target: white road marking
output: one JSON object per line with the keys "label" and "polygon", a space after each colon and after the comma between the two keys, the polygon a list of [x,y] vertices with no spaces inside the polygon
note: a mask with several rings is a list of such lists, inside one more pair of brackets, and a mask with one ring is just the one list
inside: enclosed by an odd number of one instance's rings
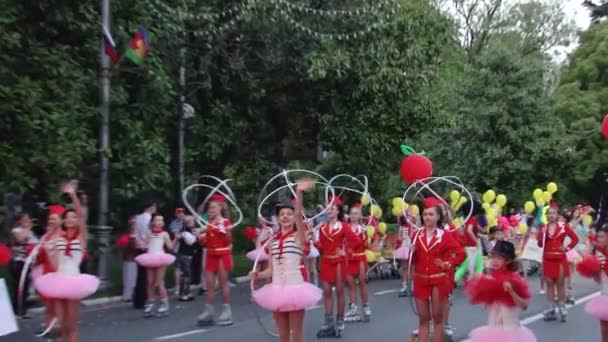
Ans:
{"label": "white road marking", "polygon": [[[573,305],[567,305],[567,309],[584,303],[600,295],[599,291],[577,299]],[[520,321],[521,326],[522,325],[528,325],[532,323],[540,320],[544,318],[544,316],[543,312],[534,315],[526,318]],[[464,339],[466,340],[461,340],[461,342],[471,342],[471,339]]]}
{"label": "white road marking", "polygon": [[196,334],[203,333],[207,331],[207,329],[196,329],[194,330],[188,331],[176,334],[161,336],[154,339],[158,341],[173,339],[177,338]]}
{"label": "white road marking", "polygon": [[307,311],[315,310],[322,307],[320,306],[322,305],[317,305],[304,309]]}
{"label": "white road marking", "polygon": [[374,296],[375,294],[376,296],[399,292],[399,290],[397,289],[392,289],[390,290],[386,290],[374,292]]}

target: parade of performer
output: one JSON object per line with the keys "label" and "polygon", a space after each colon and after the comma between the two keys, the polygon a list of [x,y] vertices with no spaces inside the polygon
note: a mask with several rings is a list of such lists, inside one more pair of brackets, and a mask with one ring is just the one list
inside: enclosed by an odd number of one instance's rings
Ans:
{"label": "parade of performer", "polygon": [[[565,322],[567,314],[566,307],[566,287],[565,280],[569,273],[569,268],[566,253],[577,245],[579,240],[576,234],[567,223],[558,221],[558,210],[554,205],[547,210],[547,217],[548,223],[540,228],[538,236],[538,246],[543,248],[543,277],[547,286],[546,293],[550,307],[544,312],[545,320],[549,321],[556,320],[558,312],[562,322]],[[570,244],[564,248],[564,241],[567,235],[570,239]]]}
{"label": "parade of performer", "polygon": [[472,277],[466,287],[465,292],[473,304],[486,304],[489,316],[487,325],[473,330],[470,335],[472,342],[506,342],[510,341],[519,342],[536,342],[536,338],[530,330],[520,324],[520,312],[527,309],[528,301],[531,296],[528,286],[524,279],[518,274],[519,266],[516,260],[515,246],[509,241],[498,241],[490,253],[490,267],[489,274]]}
{"label": "parade of performer", "polygon": [[165,229],[163,216],[156,213],[152,215],[150,223],[150,230],[142,244],[147,249],[146,252],[135,257],[135,262],[146,268],[147,292],[147,302],[144,309],[144,317],[161,316],[166,316],[169,312],[169,304],[165,280],[166,268],[175,261],[175,256],[165,252],[165,249],[170,250],[174,247],[169,234]]}
{"label": "parade of performer", "polygon": [[278,331],[280,342],[304,342],[304,332],[303,328],[305,309],[311,307],[319,302],[322,296],[321,289],[305,281],[300,267],[302,263],[303,252],[308,242],[305,224],[303,220],[302,193],[313,188],[314,183],[306,180],[299,180],[296,185],[296,201],[286,200],[275,207],[278,219],[279,229],[271,238],[269,252],[271,258],[268,268],[261,272],[254,270],[249,275],[252,282],[259,278],[271,278],[272,282],[253,292],[253,300],[262,307],[272,312]]}
{"label": "parade of performer", "polygon": [[411,233],[412,241],[412,249],[411,253],[413,272],[413,293],[417,310],[419,314],[418,340],[422,342],[429,342],[429,329],[432,321],[433,328],[432,341],[439,342],[443,340],[444,334],[444,311],[447,304],[449,294],[453,289],[453,281],[449,279],[453,269],[458,265],[463,262],[466,256],[464,249],[459,243],[443,230],[444,220],[440,203],[434,198],[427,198],[424,203],[423,220],[423,229]]}
{"label": "parade of performer", "polygon": [[597,230],[595,238],[593,239],[591,251],[585,255],[582,261],[577,264],[577,270],[582,276],[594,279],[600,286],[600,295],[591,299],[585,306],[586,313],[600,321],[600,330],[602,342],[608,341],[608,223]]}
{"label": "parade of performer", "polygon": [[75,342],[79,341],[78,321],[80,301],[96,292],[99,285],[99,279],[92,275],[80,273],[80,265],[82,261],[83,255],[87,248],[88,232],[82,209],[73,182],[63,185],[62,192],[68,194],[75,208],[69,209],[63,213],[61,231],[49,242],[54,248],[48,252],[54,271],[43,275],[34,280],[35,289],[42,295],[54,301],[54,311],[60,319],[61,324],[60,329],[62,342]]}
{"label": "parade of performer", "polygon": [[[343,203],[339,197],[329,198],[329,211],[328,209],[329,220],[321,226],[318,240],[316,246],[320,252],[321,256],[320,265],[320,279],[322,283],[325,316],[324,322],[318,332],[316,337],[340,337],[345,328],[344,321],[345,304],[344,287],[345,278],[347,273],[346,250],[347,246],[354,249],[359,247],[359,243],[360,239],[353,233],[351,228],[347,223],[343,221]],[[335,286],[337,312],[334,322],[334,301],[333,297],[332,286]]]}
{"label": "parade of performer", "polygon": [[[199,326],[207,326],[215,324],[222,326],[232,325],[233,322],[230,301],[230,289],[228,279],[228,274],[233,269],[232,238],[233,231],[232,222],[227,218],[228,214],[226,199],[222,194],[213,194],[210,199],[207,210],[208,220],[207,226],[202,228],[199,240],[206,248],[205,267],[205,280],[207,289],[205,309],[198,319]],[[216,281],[219,282],[223,304],[223,309],[216,319],[214,307],[216,287]]]}
{"label": "parade of performer", "polygon": [[[354,248],[347,246],[347,255],[348,271],[346,276],[346,280],[349,287],[349,296],[350,302],[348,310],[345,314],[345,321],[349,322],[362,320],[365,322],[369,322],[371,318],[371,309],[368,300],[367,275],[368,263],[365,251],[369,248],[367,241],[367,235],[365,227],[362,223],[361,203],[356,203],[350,211],[349,216],[350,225],[353,232],[358,238],[358,247]],[[357,304],[357,288],[359,289],[361,297],[361,309],[363,316],[361,317]]]}

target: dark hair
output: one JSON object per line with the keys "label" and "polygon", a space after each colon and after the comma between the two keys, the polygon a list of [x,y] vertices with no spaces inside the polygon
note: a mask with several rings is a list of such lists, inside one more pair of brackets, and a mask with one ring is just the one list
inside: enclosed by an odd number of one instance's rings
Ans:
{"label": "dark hair", "polygon": [[19,221],[25,217],[33,218],[32,217],[32,215],[27,212],[21,212],[16,215],[15,216],[15,221]]}
{"label": "dark hair", "polygon": [[499,231],[499,228],[497,226],[493,226],[491,227],[490,227],[488,231],[490,233],[488,234],[493,234]]}
{"label": "dark hair", "polygon": [[[155,218],[160,216],[161,218],[162,216],[164,220],[164,216],[161,214],[156,212],[152,214],[151,217],[149,226],[152,227],[153,222]],[[164,229],[164,226],[163,227]]]}
{"label": "dark hair", "polygon": [[512,259],[507,265],[506,269],[512,272],[517,272],[519,271],[521,266],[521,261],[520,263],[519,259]]}
{"label": "dark hair", "polygon": [[68,214],[71,213],[77,214],[76,210],[71,208],[69,208],[65,210],[61,216],[62,220],[62,226],[61,228],[65,230],[68,227],[65,227],[65,221],[67,217]]}
{"label": "dark hair", "polygon": [[427,208],[424,208],[423,211],[431,208],[435,209],[435,210],[439,217],[437,223],[437,228],[442,229],[444,228],[444,222],[443,222],[445,218],[441,205],[435,205],[435,206]]}

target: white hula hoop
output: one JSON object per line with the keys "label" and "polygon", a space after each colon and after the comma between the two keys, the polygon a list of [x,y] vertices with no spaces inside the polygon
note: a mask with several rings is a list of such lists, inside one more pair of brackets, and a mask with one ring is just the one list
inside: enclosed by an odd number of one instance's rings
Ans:
{"label": "white hula hoop", "polygon": [[[243,214],[241,210],[236,203],[236,200],[230,189],[226,183],[231,180],[227,180],[221,181],[220,179],[220,183],[214,187],[210,185],[202,183],[193,184],[185,188],[182,192],[182,199],[186,207],[192,214],[196,219],[197,222],[203,227],[208,225],[208,221],[203,218],[192,206],[188,200],[187,196],[190,191],[195,188],[201,187],[206,188],[211,190],[201,205],[205,206],[213,194],[219,194],[226,198],[226,199],[236,210],[238,215],[238,219],[234,222],[232,226],[235,227],[239,225],[243,220]],[[228,193],[219,190],[220,187],[226,187]],[[212,176],[208,176],[211,178]]]}

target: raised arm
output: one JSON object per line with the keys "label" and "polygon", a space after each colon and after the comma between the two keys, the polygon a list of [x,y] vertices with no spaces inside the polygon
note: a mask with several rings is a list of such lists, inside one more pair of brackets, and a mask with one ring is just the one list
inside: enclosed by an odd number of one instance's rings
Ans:
{"label": "raised arm", "polygon": [[296,184],[296,189],[295,218],[297,231],[296,234],[296,240],[302,249],[306,244],[307,239],[306,236],[306,226],[304,221],[303,204],[303,192],[305,192],[314,189],[314,182],[309,179],[299,179]]}

